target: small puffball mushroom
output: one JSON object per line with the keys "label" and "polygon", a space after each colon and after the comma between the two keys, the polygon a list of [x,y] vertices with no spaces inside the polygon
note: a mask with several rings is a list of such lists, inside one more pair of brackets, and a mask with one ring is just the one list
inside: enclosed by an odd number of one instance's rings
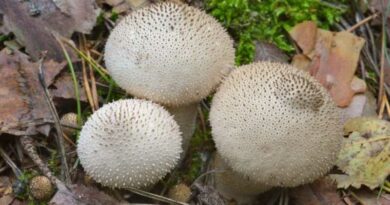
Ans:
{"label": "small puffball mushroom", "polygon": [[261,183],[273,186],[280,186],[291,187],[311,182],[328,172],[334,164],[341,145],[343,133],[340,121],[340,112],[325,89],[312,77],[308,73],[299,70],[287,64],[260,62],[240,67],[233,71],[220,87],[213,99],[210,114],[210,119],[213,138],[219,153],[233,170]]}
{"label": "small puffball mushroom", "polygon": [[54,190],[53,185],[52,185],[50,180],[45,176],[36,176],[31,179],[29,187],[31,195],[36,199],[39,200],[43,200],[47,199],[52,195]]}
{"label": "small puffball mushroom", "polygon": [[177,107],[166,107],[167,110],[173,115],[175,120],[178,124],[180,128],[180,130],[182,134],[182,144],[183,152],[181,156],[181,158],[183,158],[189,146],[192,135],[193,136],[195,129],[197,113],[198,113],[198,107],[199,103],[195,103],[193,104],[185,105]]}
{"label": "small puffball mushroom", "polygon": [[239,204],[252,204],[256,197],[260,194],[272,188],[273,187],[262,184],[243,176],[242,175],[231,170],[231,169],[224,161],[219,154],[215,154],[212,163],[213,170],[217,171],[213,174],[214,178],[215,187],[220,194],[226,199],[231,200],[235,200]]}
{"label": "small puffball mushroom", "polygon": [[[75,113],[70,112],[63,115],[60,120],[61,125],[63,125],[62,127],[62,131],[67,135],[69,136],[74,134],[76,130],[72,128],[71,127],[78,127],[77,118],[77,114]],[[69,126],[71,126],[70,127],[66,127]]]}
{"label": "small puffball mushroom", "polygon": [[105,48],[105,62],[109,72],[118,85],[134,96],[151,100],[155,102],[170,106],[176,106],[198,102],[209,94],[220,82],[222,78],[230,72],[234,64],[234,53],[233,42],[225,30],[215,19],[199,9],[183,4],[177,4],[170,2],[164,2],[151,5],[133,12],[122,20],[113,30],[108,39]]}
{"label": "small puffball mushroom", "polygon": [[181,183],[174,186],[170,189],[168,193],[168,197],[174,200],[181,202],[187,202],[190,200],[191,196],[192,193],[190,188],[185,184],[183,183]]}
{"label": "small puffball mushroom", "polygon": [[128,100],[121,100],[107,104],[92,114],[83,127],[80,133],[77,150],[80,161],[87,174],[103,185],[115,188],[146,188],[155,183],[167,174],[170,170],[176,166],[182,151],[181,144],[181,135],[179,127],[171,115],[161,106],[152,102],[143,100],[132,99]]}

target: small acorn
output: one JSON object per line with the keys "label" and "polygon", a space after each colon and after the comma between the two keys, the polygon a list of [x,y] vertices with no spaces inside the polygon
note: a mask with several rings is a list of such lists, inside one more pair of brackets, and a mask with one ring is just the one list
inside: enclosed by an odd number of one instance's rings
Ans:
{"label": "small acorn", "polygon": [[47,199],[52,195],[53,191],[53,186],[48,178],[44,176],[37,176],[33,178],[32,178],[30,182],[30,187],[29,185],[31,195],[36,199],[39,200],[43,200]]}

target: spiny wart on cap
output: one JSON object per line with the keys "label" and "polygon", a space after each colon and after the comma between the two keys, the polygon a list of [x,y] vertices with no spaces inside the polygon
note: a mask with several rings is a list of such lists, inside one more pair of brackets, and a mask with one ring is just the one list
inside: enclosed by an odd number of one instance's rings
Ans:
{"label": "spiny wart on cap", "polygon": [[83,127],[80,134],[80,138],[78,142],[77,152],[81,163],[87,173],[98,182],[102,184],[114,188],[144,188],[155,183],[167,174],[171,169],[175,167],[182,151],[179,127],[170,114],[161,106],[149,101],[141,100],[131,99],[129,100],[121,100],[107,104],[92,114]]}
{"label": "spiny wart on cap", "polygon": [[152,5],[135,11],[121,21],[113,30],[107,41],[105,49],[105,60],[108,70],[118,85],[134,96],[148,99],[165,105],[174,106],[196,102],[207,96],[220,82],[222,78],[229,73],[234,65],[234,53],[233,42],[225,30],[215,19],[199,9],[183,4],[177,4],[170,2],[165,2]]}
{"label": "spiny wart on cap", "polygon": [[212,134],[218,151],[233,170],[262,183],[273,186],[295,186],[310,182],[323,175],[333,166],[340,148],[342,137],[342,126],[340,122],[340,113],[327,92],[316,80],[307,73],[286,64],[264,62],[260,62],[236,68],[222,84],[214,97],[210,113],[210,118],[212,129]]}

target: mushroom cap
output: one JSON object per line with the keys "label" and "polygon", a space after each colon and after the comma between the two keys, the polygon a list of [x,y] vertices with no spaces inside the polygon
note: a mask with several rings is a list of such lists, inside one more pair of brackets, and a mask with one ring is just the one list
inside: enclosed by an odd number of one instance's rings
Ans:
{"label": "mushroom cap", "polygon": [[238,173],[233,171],[225,162],[221,156],[218,153],[214,155],[212,162],[213,169],[218,171],[213,174],[214,178],[215,187],[221,195],[225,198],[229,200],[233,199],[240,204],[251,204],[255,200],[256,196],[262,193],[271,189],[273,187],[263,184],[259,183],[244,176]]}
{"label": "mushroom cap", "polygon": [[181,158],[183,158],[189,146],[190,142],[195,130],[196,120],[198,111],[198,107],[199,103],[192,103],[194,104],[185,105],[177,107],[166,107],[166,108],[173,116],[175,120],[178,124],[180,128],[180,130],[182,134],[182,144],[183,152],[181,156]]}
{"label": "mushroom cap", "polygon": [[81,163],[88,175],[103,185],[115,188],[145,188],[155,183],[167,174],[171,169],[175,167],[182,151],[181,144],[181,135],[179,127],[170,114],[161,106],[149,101],[141,100],[132,99],[128,100],[121,100],[107,104],[92,114],[83,127],[80,133],[80,137],[78,143],[77,152]]}
{"label": "mushroom cap", "polygon": [[225,30],[215,19],[199,9],[183,4],[177,4],[170,2],[166,2],[152,5],[135,11],[125,18],[114,28],[107,41],[105,49],[105,62],[108,70],[117,84],[131,94],[139,98],[145,98],[165,105],[174,106],[197,102],[208,95],[220,82],[223,76],[230,72],[234,64],[234,53],[233,42]]}
{"label": "mushroom cap", "polygon": [[213,99],[210,114],[212,133],[218,151],[233,170],[262,183],[273,186],[284,186],[289,187],[311,182],[327,172],[334,164],[341,145],[342,137],[342,123],[340,123],[340,113],[327,92],[316,80],[307,73],[299,70],[287,64],[264,62],[260,62],[240,67],[233,71],[220,87]]}
{"label": "mushroom cap", "polygon": [[190,200],[192,193],[190,188],[185,184],[183,182],[172,187],[171,188],[168,193],[168,197],[174,200],[181,202],[187,202]]}
{"label": "mushroom cap", "polygon": [[72,112],[71,112],[63,115],[60,120],[61,125],[63,125],[62,128],[63,132],[67,135],[69,136],[74,134],[76,131],[77,130],[66,126],[77,127],[78,127],[77,118],[77,114]]}
{"label": "mushroom cap", "polygon": [[35,199],[40,200],[48,199],[53,193],[54,189],[52,184],[50,180],[45,176],[36,176],[31,179],[29,187],[31,194]]}

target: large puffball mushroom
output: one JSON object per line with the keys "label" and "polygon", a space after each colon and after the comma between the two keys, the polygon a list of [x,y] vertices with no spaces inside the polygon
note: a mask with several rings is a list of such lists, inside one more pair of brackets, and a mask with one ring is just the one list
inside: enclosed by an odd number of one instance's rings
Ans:
{"label": "large puffball mushroom", "polygon": [[170,170],[176,166],[182,151],[181,144],[181,135],[179,127],[171,115],[161,106],[149,101],[131,99],[129,100],[121,100],[107,104],[91,115],[81,130],[77,148],[77,152],[84,170],[95,180],[105,186],[116,188],[145,188],[155,183],[167,174]]}
{"label": "large puffball mushroom", "polygon": [[269,185],[291,187],[310,182],[323,175],[334,165],[341,143],[343,134],[339,111],[327,92],[316,80],[307,73],[299,70],[287,64],[260,62],[240,67],[233,71],[220,87],[213,99],[210,114],[210,119],[213,138],[219,153],[233,170],[259,182]]}
{"label": "large puffball mushroom", "polygon": [[180,130],[182,134],[182,144],[183,152],[181,156],[181,158],[183,158],[189,146],[190,142],[195,130],[197,116],[199,103],[193,103],[193,104],[178,106],[180,107],[166,107],[166,108],[173,116],[175,120],[178,124],[180,128]]}
{"label": "large puffball mushroom", "polygon": [[216,172],[213,173],[214,179],[214,183],[215,187],[220,194],[226,199],[231,200],[235,200],[239,204],[252,204],[258,195],[262,193],[271,189],[273,187],[260,183],[259,183],[233,171],[224,161],[219,154],[215,154],[212,160],[212,167]]}
{"label": "large puffball mushroom", "polygon": [[109,72],[117,83],[130,94],[140,98],[145,98],[165,105],[174,106],[198,102],[212,92],[224,76],[230,72],[234,64],[234,53],[233,42],[225,30],[215,19],[199,9],[183,4],[177,4],[170,2],[165,2],[151,5],[133,12],[122,20],[113,30],[107,41],[105,49],[105,62]]}

